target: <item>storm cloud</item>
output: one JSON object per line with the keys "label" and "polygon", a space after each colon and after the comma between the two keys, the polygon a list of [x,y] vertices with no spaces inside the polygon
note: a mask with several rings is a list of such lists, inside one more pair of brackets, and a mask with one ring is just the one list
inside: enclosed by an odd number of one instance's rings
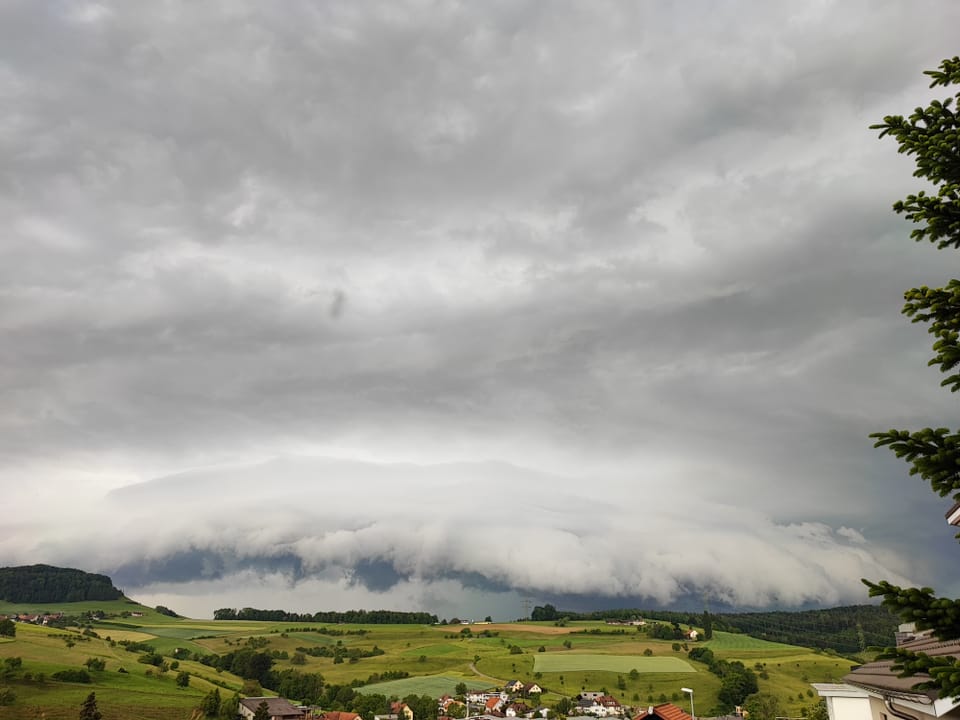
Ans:
{"label": "storm cloud", "polygon": [[868,433],[890,426],[955,425],[956,406],[926,363],[930,340],[898,314],[905,288],[948,279],[944,253],[913,244],[889,204],[915,187],[910,162],[867,128],[887,114],[908,112],[931,96],[921,72],[954,54],[960,7],[944,0],[917,8],[894,2],[827,2],[786,8],[759,2],[673,4],[389,2],[3,4],[0,22],[0,480],[10,512],[0,515],[0,563],[52,562],[112,573],[128,592],[201,615],[221,605],[269,604],[294,609],[382,605],[460,614],[497,605],[516,615],[519,598],[611,598],[667,604],[692,594],[735,606],[792,606],[864,601],[863,576],[956,587],[955,541],[941,519],[945,506],[895,460],[872,448]]}

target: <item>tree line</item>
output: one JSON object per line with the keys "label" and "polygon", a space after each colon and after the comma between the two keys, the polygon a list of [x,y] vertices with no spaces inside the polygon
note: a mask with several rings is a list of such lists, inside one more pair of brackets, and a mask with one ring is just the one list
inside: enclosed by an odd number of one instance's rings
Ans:
{"label": "tree line", "polygon": [[0,600],[13,603],[42,603],[75,602],[95,600],[115,600],[123,597],[122,592],[113,586],[112,580],[105,575],[89,573],[76,569],[37,564],[36,565],[0,568]]}
{"label": "tree line", "polygon": [[257,621],[362,624],[437,624],[438,616],[424,612],[409,612],[385,610],[350,610],[341,612],[331,611],[322,611],[314,613],[297,613],[280,610],[268,610],[246,607],[241,609],[223,608],[214,611],[214,620],[253,620]]}
{"label": "tree line", "polygon": [[867,648],[887,645],[894,637],[899,621],[896,616],[884,607],[875,605],[858,605],[816,610],[730,613],[699,613],[631,608],[586,612],[559,610],[549,604],[533,608],[531,620],[550,620],[561,622],[578,620],[593,621],[613,620],[626,621],[642,619],[662,621],[670,624],[662,629],[655,626],[649,631],[652,635],[666,639],[680,637],[679,624],[703,629],[708,640],[714,630],[746,634],[756,638],[816,649],[829,649],[848,654],[861,652]]}

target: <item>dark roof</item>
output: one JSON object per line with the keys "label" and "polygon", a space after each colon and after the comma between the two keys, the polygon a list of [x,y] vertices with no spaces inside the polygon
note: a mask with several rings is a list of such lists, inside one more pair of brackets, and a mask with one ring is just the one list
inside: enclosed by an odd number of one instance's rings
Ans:
{"label": "dark roof", "polygon": [[[867,690],[905,697],[918,702],[929,703],[936,699],[938,694],[936,690],[915,690],[915,686],[930,679],[928,674],[918,674],[911,677],[898,678],[898,673],[891,669],[893,660],[880,660],[857,667],[842,679],[849,684]],[[941,641],[931,636],[925,636],[905,643],[900,647],[915,652],[922,652],[932,657],[945,656],[960,657],[960,640]]]}
{"label": "dark roof", "polygon": [[261,702],[266,702],[270,717],[282,717],[286,716],[303,717],[303,712],[293,705],[286,698],[272,697],[251,697],[241,699],[240,703],[251,710],[255,712]]}

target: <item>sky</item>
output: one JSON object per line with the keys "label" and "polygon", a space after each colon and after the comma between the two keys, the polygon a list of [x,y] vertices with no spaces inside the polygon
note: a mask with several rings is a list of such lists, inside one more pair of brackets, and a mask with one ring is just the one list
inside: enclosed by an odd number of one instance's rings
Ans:
{"label": "sky", "polygon": [[957,400],[940,388],[926,331],[899,315],[904,289],[944,284],[953,275],[950,254],[909,240],[909,225],[890,205],[919,186],[910,161],[868,126],[941,96],[921,73],[959,52],[960,5],[952,0],[765,2],[305,2],[5,2],[0,15],[0,565],[48,563],[108,573],[131,597],[201,618],[221,607],[426,610],[443,617],[521,618],[528,602],[584,611],[596,607],[789,608],[865,603],[864,576],[960,593],[957,543],[942,517],[949,506],[867,436],[890,427],[956,426]]}

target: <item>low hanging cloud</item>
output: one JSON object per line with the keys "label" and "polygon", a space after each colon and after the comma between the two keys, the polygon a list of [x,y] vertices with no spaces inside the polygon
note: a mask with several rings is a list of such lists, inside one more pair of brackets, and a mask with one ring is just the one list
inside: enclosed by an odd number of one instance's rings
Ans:
{"label": "low hanging cloud", "polygon": [[301,583],[332,580],[390,603],[395,588],[418,588],[420,604],[428,587],[442,582],[491,594],[520,593],[536,597],[608,598],[663,606],[705,594],[716,604],[740,607],[830,605],[863,601],[862,577],[906,580],[875,557],[856,531],[815,522],[778,523],[752,509],[718,505],[703,509],[665,501],[669,493],[650,493],[642,507],[599,478],[576,482],[504,464],[383,465],[317,458],[283,458],[247,467],[193,472],[112,491],[103,501],[98,520],[110,524],[110,534],[89,538],[89,516],[81,525],[64,518],[42,543],[19,550],[23,558],[39,555],[65,563],[88,564],[90,556],[125,589],[224,582],[239,574],[286,577],[274,603],[303,603]]}

